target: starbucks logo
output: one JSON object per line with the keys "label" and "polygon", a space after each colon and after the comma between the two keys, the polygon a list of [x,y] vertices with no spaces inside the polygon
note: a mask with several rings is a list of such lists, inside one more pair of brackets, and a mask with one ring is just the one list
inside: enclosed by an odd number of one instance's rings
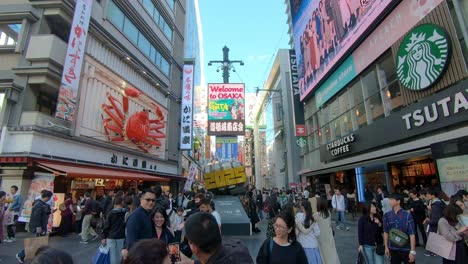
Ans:
{"label": "starbucks logo", "polygon": [[451,52],[450,39],[445,29],[433,24],[424,24],[415,28],[405,37],[398,50],[397,65],[397,75],[400,82],[409,89],[418,91],[428,88],[436,82],[442,76],[448,65]]}

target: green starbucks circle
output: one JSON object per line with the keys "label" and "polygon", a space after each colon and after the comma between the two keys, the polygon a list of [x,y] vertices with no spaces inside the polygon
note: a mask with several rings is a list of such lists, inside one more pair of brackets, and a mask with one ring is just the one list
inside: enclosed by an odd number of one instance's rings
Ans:
{"label": "green starbucks circle", "polygon": [[402,85],[411,90],[419,91],[429,88],[439,80],[448,66],[451,53],[451,47],[450,38],[446,30],[439,26],[432,24],[422,24],[411,30],[405,37],[399,47],[396,63],[397,65],[397,76]]}

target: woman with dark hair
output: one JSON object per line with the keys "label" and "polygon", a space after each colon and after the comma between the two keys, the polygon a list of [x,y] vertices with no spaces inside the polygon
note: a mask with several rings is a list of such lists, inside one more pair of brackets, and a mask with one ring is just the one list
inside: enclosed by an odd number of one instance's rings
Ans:
{"label": "woman with dark hair", "polygon": [[384,259],[383,255],[379,255],[376,251],[377,246],[381,247],[383,244],[383,239],[382,235],[383,229],[383,223],[380,217],[377,212],[377,205],[374,203],[364,203],[362,209],[362,215],[358,222],[358,232],[359,246],[358,251],[362,252],[367,264],[384,264]]}
{"label": "woman with dark hair", "polygon": [[170,264],[171,262],[167,248],[167,246],[164,242],[157,239],[145,239],[137,242],[130,250],[127,257],[124,262],[124,264]]}
{"label": "woman with dark hair", "polygon": [[31,263],[32,264],[72,264],[74,263],[72,257],[67,253],[61,250],[60,250],[46,246],[43,246],[38,249],[34,258]]}
{"label": "woman with dark hair", "polygon": [[[458,216],[459,225],[464,226],[468,226],[468,209],[464,202],[463,203],[463,199],[459,196],[458,196],[455,195],[450,198],[450,205],[458,206],[458,207],[462,209],[463,213],[459,215]],[[467,240],[468,238],[468,237],[466,238]]]}
{"label": "woman with dark hair", "polygon": [[252,228],[252,232],[258,233],[261,231],[256,226],[257,223],[261,221],[260,220],[257,211],[257,207],[256,202],[253,197],[253,192],[251,191],[250,190],[247,194],[247,213],[249,218],[251,222]]}
{"label": "woman with dark hair", "polygon": [[468,251],[467,246],[464,242],[464,237],[468,237],[468,226],[459,227],[458,222],[458,216],[462,214],[463,210],[457,206],[452,205],[448,205],[443,211],[443,216],[438,222],[437,228],[437,232],[449,241],[456,243],[456,251],[455,260],[450,260],[443,258],[442,264],[457,264],[468,263]]}
{"label": "woman with dark hair", "polygon": [[3,221],[5,210],[5,206],[6,192],[2,191],[0,191],[0,244],[2,243],[3,239],[3,233],[4,235],[3,226]]}
{"label": "woman with dark hair", "polygon": [[317,210],[319,211],[313,214],[314,219],[318,225],[320,230],[320,234],[317,238],[321,257],[323,264],[341,264],[337,253],[333,232],[331,225],[331,216],[330,212],[328,208],[328,201],[324,198],[320,198],[317,202]]}
{"label": "woman with dark hair", "polygon": [[156,238],[160,240],[166,244],[167,246],[170,242],[171,243],[175,242],[175,237],[171,230],[168,227],[168,217],[166,211],[163,207],[157,206],[154,210],[152,219],[153,219],[155,226],[156,234]]}
{"label": "woman with dark hair", "polygon": [[310,202],[307,200],[303,200],[300,205],[301,213],[297,213],[295,222],[296,224],[296,231],[297,239],[303,247],[307,257],[309,264],[321,264],[322,262],[319,249],[318,248],[318,243],[317,238],[320,234],[320,230],[318,225],[315,221],[312,215],[312,210]]}
{"label": "woman with dark hair", "polygon": [[275,237],[272,239],[267,238],[259,250],[256,261],[257,264],[281,264],[285,263],[308,264],[307,258],[304,250],[300,243],[296,240],[295,225],[295,220],[291,210],[283,210],[276,219],[274,225],[275,233]]}
{"label": "woman with dark hair", "polygon": [[72,195],[68,192],[65,196],[65,200],[63,204],[60,204],[59,208],[61,212],[61,220],[59,228],[59,234],[62,236],[66,236],[72,231],[73,213],[73,206]]}

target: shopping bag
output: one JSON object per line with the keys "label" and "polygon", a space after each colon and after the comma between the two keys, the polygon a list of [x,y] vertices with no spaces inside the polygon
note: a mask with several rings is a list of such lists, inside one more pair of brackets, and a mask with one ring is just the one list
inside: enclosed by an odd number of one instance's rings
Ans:
{"label": "shopping bag", "polygon": [[358,253],[358,257],[356,261],[356,264],[364,264],[367,262],[365,262],[363,253],[360,251]]}
{"label": "shopping bag", "polygon": [[4,213],[3,224],[7,226],[10,225],[14,224],[14,211],[10,211],[7,209]]}
{"label": "shopping bag", "polygon": [[107,245],[105,246],[101,244],[96,253],[92,259],[92,264],[110,264],[110,259],[109,248]]}
{"label": "shopping bag", "polygon": [[427,241],[426,246],[426,250],[431,252],[444,258],[448,260],[455,260],[456,250],[456,243],[448,240],[444,237],[434,232],[430,232]]}
{"label": "shopping bag", "polygon": [[29,260],[34,258],[38,249],[43,246],[48,246],[49,238],[48,234],[45,236],[41,236],[30,238],[25,238],[24,241],[25,259]]}

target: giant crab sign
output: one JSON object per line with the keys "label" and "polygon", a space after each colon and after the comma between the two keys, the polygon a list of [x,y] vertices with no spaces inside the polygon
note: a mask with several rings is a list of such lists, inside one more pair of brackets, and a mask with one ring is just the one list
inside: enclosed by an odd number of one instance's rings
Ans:
{"label": "giant crab sign", "polygon": [[[143,94],[134,88],[124,88],[122,103],[108,92],[107,94],[108,104],[102,104],[102,108],[103,112],[102,117],[104,129],[106,135],[109,141],[114,142],[121,142],[130,141],[143,151],[147,153],[154,147],[160,147],[162,142],[158,139],[166,138],[166,134],[161,131],[165,128],[165,120],[163,112],[159,106],[154,103],[149,103],[154,109],[145,109],[142,111],[138,111],[132,114],[129,113],[129,98],[138,98]],[[150,119],[150,115],[153,111],[156,115],[156,119]]]}

